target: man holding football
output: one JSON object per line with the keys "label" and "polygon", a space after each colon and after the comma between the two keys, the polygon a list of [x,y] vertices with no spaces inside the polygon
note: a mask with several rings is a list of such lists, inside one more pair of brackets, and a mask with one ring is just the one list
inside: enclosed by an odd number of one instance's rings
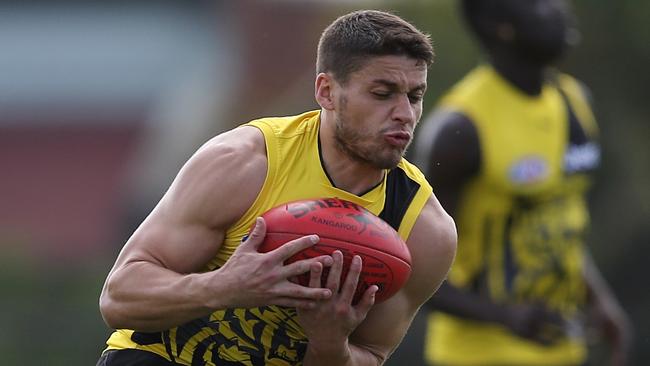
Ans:
{"label": "man holding football", "polygon": [[[434,57],[429,38],[403,19],[382,11],[358,11],[340,17],[324,30],[319,43],[314,95],[321,109],[289,117],[258,119],[211,139],[189,159],[157,206],[128,240],[107,278],[100,300],[100,309],[107,324],[115,329],[97,365],[381,365],[400,343],[420,305],[434,293],[447,274],[455,254],[456,236],[453,220],[444,212],[420,170],[402,158],[421,115],[428,68]],[[394,297],[375,305],[376,285],[365,290],[358,304],[351,303],[362,265],[360,256],[353,256],[347,276],[343,277],[343,254],[338,250],[329,255],[283,264],[288,257],[319,242],[318,235],[306,235],[265,254],[256,251],[265,237],[264,212],[286,202],[320,197],[335,197],[361,205],[390,224],[407,244],[412,257],[410,278]],[[309,287],[293,283],[288,279],[305,272],[310,275]],[[324,267],[330,267],[324,288],[320,283]]]}

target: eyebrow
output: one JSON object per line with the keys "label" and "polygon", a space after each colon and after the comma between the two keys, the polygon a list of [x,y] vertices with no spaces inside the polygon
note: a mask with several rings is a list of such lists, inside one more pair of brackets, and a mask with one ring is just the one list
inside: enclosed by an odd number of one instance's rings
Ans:
{"label": "eyebrow", "polygon": [[[382,84],[392,90],[399,90],[399,86],[396,82],[384,79],[376,79],[372,82],[378,84]],[[427,86],[426,82],[420,84],[408,91],[408,92],[421,91],[419,90],[423,91],[426,90]]]}

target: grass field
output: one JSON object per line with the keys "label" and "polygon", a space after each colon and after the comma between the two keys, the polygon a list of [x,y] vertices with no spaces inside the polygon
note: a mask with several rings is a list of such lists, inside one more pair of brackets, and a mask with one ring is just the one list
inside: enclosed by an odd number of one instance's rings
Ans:
{"label": "grass field", "polygon": [[103,323],[97,307],[98,295],[107,270],[107,264],[90,265],[50,266],[22,258],[11,258],[3,257],[0,261],[0,287],[2,294],[0,305],[0,352],[3,356],[2,365],[49,366],[94,365],[103,347],[105,339],[110,332]]}

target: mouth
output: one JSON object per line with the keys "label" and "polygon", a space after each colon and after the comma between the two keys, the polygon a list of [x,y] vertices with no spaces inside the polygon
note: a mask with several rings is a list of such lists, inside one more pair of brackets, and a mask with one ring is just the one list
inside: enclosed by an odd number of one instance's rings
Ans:
{"label": "mouth", "polygon": [[409,143],[411,139],[411,134],[405,131],[391,131],[393,132],[388,132],[384,134],[384,140],[389,144],[396,147],[402,148],[406,147]]}

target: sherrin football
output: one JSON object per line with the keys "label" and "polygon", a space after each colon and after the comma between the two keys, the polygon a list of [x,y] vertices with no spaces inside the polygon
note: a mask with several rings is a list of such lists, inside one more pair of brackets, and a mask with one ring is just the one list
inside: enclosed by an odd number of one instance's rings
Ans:
{"label": "sherrin football", "polygon": [[[321,240],[313,246],[300,252],[288,259],[287,263],[331,253],[338,249],[344,254],[344,264],[341,282],[345,279],[353,256],[358,254],[362,259],[362,270],[353,303],[356,304],[366,289],[374,283],[379,289],[375,296],[375,303],[381,302],[393,296],[406,282],[411,272],[411,257],[407,246],[394,229],[380,218],[358,204],[337,198],[320,198],[286,203],[271,209],[262,215],[266,223],[267,231],[265,239],[259,248],[259,252],[268,252],[294,239],[307,235],[317,234]],[[308,285],[309,273],[300,276],[297,281],[304,286]],[[323,285],[328,272],[326,267],[323,277]]]}

